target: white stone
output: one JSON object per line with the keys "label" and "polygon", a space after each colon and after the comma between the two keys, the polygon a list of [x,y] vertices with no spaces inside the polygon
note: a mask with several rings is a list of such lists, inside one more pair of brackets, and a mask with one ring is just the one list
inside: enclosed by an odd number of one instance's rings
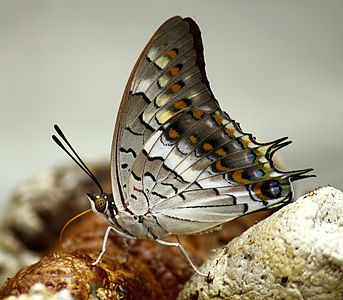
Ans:
{"label": "white stone", "polygon": [[208,278],[202,277],[195,274],[180,293],[179,299],[324,299],[342,299],[343,295],[343,193],[331,187],[324,187],[316,190],[300,198],[293,203],[286,206],[268,218],[254,226],[222,248],[206,261],[200,270],[204,273],[210,273]]}

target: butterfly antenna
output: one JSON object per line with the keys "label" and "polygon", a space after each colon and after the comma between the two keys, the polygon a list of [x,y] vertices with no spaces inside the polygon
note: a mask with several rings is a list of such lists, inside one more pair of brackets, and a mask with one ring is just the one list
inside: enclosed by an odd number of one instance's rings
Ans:
{"label": "butterfly antenna", "polygon": [[[103,193],[103,189],[99,182],[96,178],[95,176],[89,169],[74,149],[65,136],[59,126],[55,124],[54,127],[57,133],[61,138],[67,145],[71,151],[71,152],[65,147],[61,141],[56,135],[52,135],[52,138],[57,145],[78,165],[93,181],[98,187],[102,195]],[[75,157],[71,154],[74,153]]]}

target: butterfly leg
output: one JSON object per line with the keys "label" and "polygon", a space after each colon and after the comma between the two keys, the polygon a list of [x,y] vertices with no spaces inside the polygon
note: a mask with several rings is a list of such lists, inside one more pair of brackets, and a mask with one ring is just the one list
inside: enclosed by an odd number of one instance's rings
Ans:
{"label": "butterfly leg", "polygon": [[157,239],[155,241],[162,245],[174,247],[178,247],[180,250],[182,254],[187,261],[190,266],[198,275],[207,277],[207,274],[203,273],[202,274],[194,264],[189,256],[187,252],[180,242],[179,238],[180,237],[176,236],[177,240],[177,242],[169,242]]}
{"label": "butterfly leg", "polygon": [[102,250],[98,257],[97,258],[92,264],[93,265],[95,265],[99,263],[103,255],[105,254],[106,250],[106,246],[109,234],[110,234],[111,230],[117,235],[123,238],[126,238],[135,239],[134,237],[124,233],[111,226],[108,226],[105,233],[102,246]]}

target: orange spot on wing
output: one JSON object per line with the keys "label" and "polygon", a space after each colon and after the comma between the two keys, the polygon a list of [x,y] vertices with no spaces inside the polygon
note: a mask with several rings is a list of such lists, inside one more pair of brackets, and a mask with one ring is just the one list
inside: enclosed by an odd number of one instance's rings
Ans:
{"label": "orange spot on wing", "polygon": [[178,92],[181,88],[181,85],[177,83],[175,84],[171,87],[172,92],[174,93]]}
{"label": "orange spot on wing", "polygon": [[216,150],[215,153],[220,156],[226,156],[227,154],[227,152],[222,148],[220,148]]}
{"label": "orange spot on wing", "polygon": [[216,115],[213,115],[213,117],[215,121],[218,125],[221,125],[222,123],[223,118],[222,115],[218,114],[214,114]]}
{"label": "orange spot on wing", "polygon": [[231,128],[225,128],[225,133],[226,131],[227,135],[231,137],[232,136],[234,136],[234,130]]}
{"label": "orange spot on wing", "polygon": [[198,120],[201,119],[204,114],[202,111],[197,110],[193,109],[192,111],[191,109],[194,118]]}
{"label": "orange spot on wing", "polygon": [[190,136],[189,137],[190,141],[194,144],[197,143],[198,139],[196,136],[192,135]]}
{"label": "orange spot on wing", "polygon": [[172,49],[168,51],[167,54],[170,58],[175,58],[177,55],[177,53],[175,49]]}
{"label": "orange spot on wing", "polygon": [[178,133],[175,129],[171,128],[169,128],[168,135],[170,138],[175,139],[179,137],[180,137],[179,131]]}
{"label": "orange spot on wing", "polygon": [[174,75],[178,74],[180,72],[181,68],[176,66],[174,67],[172,67],[171,70],[171,74]]}
{"label": "orange spot on wing", "polygon": [[204,143],[203,145],[203,149],[206,151],[210,151],[213,150],[213,146],[209,143]]}
{"label": "orange spot on wing", "polygon": [[186,105],[185,101],[181,100],[177,100],[179,101],[176,101],[173,105],[174,108],[178,110],[179,110],[183,109],[187,107],[187,103]]}

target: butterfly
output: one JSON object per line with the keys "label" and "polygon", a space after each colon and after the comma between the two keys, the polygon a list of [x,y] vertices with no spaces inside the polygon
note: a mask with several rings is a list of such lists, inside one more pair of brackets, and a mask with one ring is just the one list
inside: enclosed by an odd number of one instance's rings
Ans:
{"label": "butterfly", "polygon": [[[178,247],[194,271],[204,276],[193,263],[179,240],[178,235],[197,234],[210,231],[231,220],[254,211],[285,205],[292,200],[292,181],[313,176],[306,174],[313,169],[290,171],[282,171],[277,168],[273,159],[275,152],[290,143],[284,137],[268,143],[257,142],[252,134],[244,132],[236,121],[221,109],[211,90],[206,74],[201,36],[199,28],[191,18],[182,18],[177,16],[169,19],[153,35],[136,62],[124,92],[117,117],[111,149],[111,172],[112,194],[105,193],[93,174],[82,161],[66,139],[59,127],[55,125],[58,134],[70,147],[76,158],[65,150],[94,181],[101,191],[95,194],[87,194],[93,212],[109,225],[105,234],[102,251],[95,263],[99,262],[106,249],[106,241],[111,231],[123,238],[136,239],[151,239],[163,245]],[[176,236],[176,242],[165,241],[166,236]],[[54,140],[62,147],[58,138],[53,136]]]}

